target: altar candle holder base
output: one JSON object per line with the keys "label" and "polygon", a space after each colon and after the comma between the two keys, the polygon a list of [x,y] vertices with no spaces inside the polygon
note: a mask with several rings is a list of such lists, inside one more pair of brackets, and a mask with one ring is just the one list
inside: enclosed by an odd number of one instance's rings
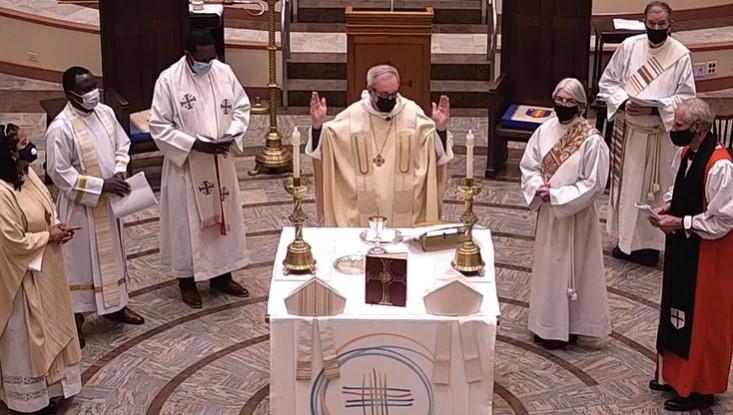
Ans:
{"label": "altar candle holder base", "polygon": [[473,211],[473,202],[475,197],[480,193],[482,186],[479,182],[474,179],[464,178],[458,186],[458,190],[463,196],[465,203],[465,210],[461,217],[461,219],[465,226],[465,231],[463,239],[456,248],[454,259],[451,263],[452,267],[466,276],[479,276],[483,274],[485,264],[482,258],[479,246],[473,241],[472,234],[473,227],[477,221],[477,217]]}
{"label": "altar candle holder base", "polygon": [[302,201],[307,189],[307,185],[304,179],[291,177],[284,181],[284,186],[286,191],[293,196],[294,204],[294,209],[288,220],[295,225],[295,238],[293,242],[288,245],[286,256],[283,265],[285,274],[311,274],[315,273],[316,267],[316,261],[313,257],[311,247],[302,237],[302,231],[303,225],[307,217],[302,209]]}

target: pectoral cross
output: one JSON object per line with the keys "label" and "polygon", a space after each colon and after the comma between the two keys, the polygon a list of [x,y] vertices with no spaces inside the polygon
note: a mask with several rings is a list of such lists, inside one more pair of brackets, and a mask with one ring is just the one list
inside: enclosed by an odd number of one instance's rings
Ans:
{"label": "pectoral cross", "polygon": [[228,115],[230,110],[232,109],[232,105],[229,103],[228,99],[224,99],[220,107],[223,109],[223,113],[226,115]]}
{"label": "pectoral cross", "polygon": [[210,195],[212,190],[214,186],[211,182],[207,181],[203,181],[198,190],[205,195]]}
{"label": "pectoral cross", "polygon": [[184,96],[182,101],[180,101],[181,106],[187,109],[187,110],[191,110],[193,107],[193,103],[196,102],[196,97],[188,93],[187,92]]}
{"label": "pectoral cross", "polygon": [[221,201],[225,201],[230,195],[230,193],[227,187],[222,187],[220,193],[220,195]]}
{"label": "pectoral cross", "polygon": [[382,155],[383,154],[379,153],[373,158],[373,162],[377,167],[381,167],[385,162],[385,160]]}

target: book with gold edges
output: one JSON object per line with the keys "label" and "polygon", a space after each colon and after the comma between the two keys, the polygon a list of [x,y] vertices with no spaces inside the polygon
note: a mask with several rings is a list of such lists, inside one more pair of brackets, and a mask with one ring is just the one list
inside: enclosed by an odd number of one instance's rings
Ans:
{"label": "book with gold edges", "polygon": [[402,307],[406,306],[407,284],[407,253],[388,253],[384,254],[375,254],[366,256],[365,267],[365,282],[366,286],[365,293],[365,303],[370,304],[389,305]]}

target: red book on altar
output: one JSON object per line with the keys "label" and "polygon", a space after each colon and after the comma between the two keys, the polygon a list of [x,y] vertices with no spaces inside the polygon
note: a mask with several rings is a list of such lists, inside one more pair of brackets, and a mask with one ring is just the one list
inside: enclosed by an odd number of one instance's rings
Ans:
{"label": "red book on altar", "polygon": [[367,255],[365,267],[365,277],[366,282],[365,299],[366,304],[375,304],[397,306],[403,307],[406,305],[407,283],[407,253],[388,253],[384,254]]}

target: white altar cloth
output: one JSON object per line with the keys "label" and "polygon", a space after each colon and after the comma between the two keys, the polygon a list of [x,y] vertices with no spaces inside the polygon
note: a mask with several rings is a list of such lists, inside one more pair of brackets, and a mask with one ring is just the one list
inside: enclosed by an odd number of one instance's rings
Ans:
{"label": "white altar cloth", "polygon": [[[300,326],[312,323],[313,318],[288,315],[284,299],[312,276],[283,275],[282,261],[294,236],[294,228],[284,228],[281,236],[271,282],[268,307],[271,328],[270,363],[270,413],[274,415],[341,415],[358,414],[424,415],[490,415],[492,407],[494,352],[499,305],[496,292],[493,247],[490,230],[475,230],[473,239],[481,248],[486,267],[484,276],[471,278],[472,285],[484,295],[480,313],[463,317],[449,317],[426,314],[423,297],[436,278],[450,272],[450,263],[454,254],[452,250],[424,253],[415,245],[403,243],[386,247],[389,252],[408,252],[407,303],[405,308],[365,304],[365,276],[341,274],[333,268],[333,261],[342,255],[363,254],[371,247],[361,242],[358,235],[364,229],[346,228],[305,228],[303,234],[306,241],[311,244],[317,267],[316,274],[347,298],[344,314],[316,318],[312,347],[313,364],[311,380],[296,381],[296,366]],[[317,329],[330,327],[340,368],[339,378],[329,380],[324,376],[321,343]],[[435,383],[436,337],[441,333],[450,333],[450,347],[449,384]],[[461,333],[474,332],[481,366],[481,379],[469,382],[464,363],[464,342],[471,343]],[[429,228],[400,229],[406,239],[419,235]]]}

